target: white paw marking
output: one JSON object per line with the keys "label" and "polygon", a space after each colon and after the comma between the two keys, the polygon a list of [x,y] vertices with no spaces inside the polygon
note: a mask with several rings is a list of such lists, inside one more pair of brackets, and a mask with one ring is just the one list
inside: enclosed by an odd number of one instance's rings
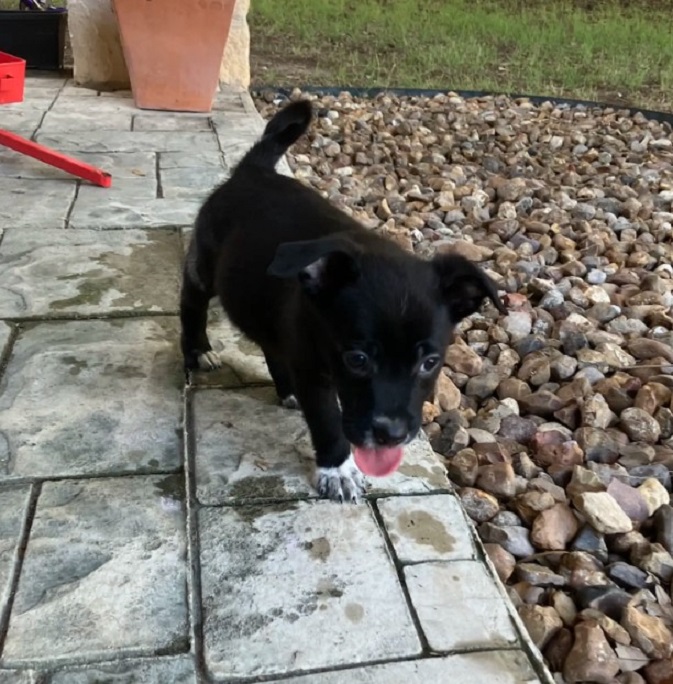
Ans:
{"label": "white paw marking", "polygon": [[200,354],[197,359],[198,365],[201,370],[209,371],[222,367],[222,361],[219,356],[215,351],[211,350],[210,351]]}
{"label": "white paw marking", "polygon": [[299,409],[299,403],[294,395],[289,395],[281,401],[282,406],[288,409]]}
{"label": "white paw marking", "polygon": [[364,495],[366,483],[364,476],[357,467],[351,455],[340,467],[317,467],[315,478],[315,487],[321,497],[342,503],[346,501],[358,504],[360,497]]}

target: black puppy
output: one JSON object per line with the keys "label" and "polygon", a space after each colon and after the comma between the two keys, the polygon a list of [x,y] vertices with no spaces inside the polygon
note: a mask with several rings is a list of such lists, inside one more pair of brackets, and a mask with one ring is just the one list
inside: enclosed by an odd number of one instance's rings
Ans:
{"label": "black puppy", "polygon": [[321,496],[356,501],[365,484],[360,471],[378,477],[395,471],[403,456],[402,445],[412,440],[421,426],[422,403],[431,395],[455,324],[478,309],[486,297],[503,311],[494,283],[477,267],[460,256],[440,256],[430,261],[422,260],[359,225],[318,194],[296,180],[277,173],[274,166],[285,152],[308,128],[313,112],[308,101],[290,103],[269,122],[262,136],[237,166],[230,179],[212,193],[199,212],[185,266],[181,300],[182,347],[186,368],[213,369],[221,364],[205,332],[209,300],[217,294],[232,323],[261,347],[280,399],[288,407],[300,405],[310,431],[317,462],[316,488]]}

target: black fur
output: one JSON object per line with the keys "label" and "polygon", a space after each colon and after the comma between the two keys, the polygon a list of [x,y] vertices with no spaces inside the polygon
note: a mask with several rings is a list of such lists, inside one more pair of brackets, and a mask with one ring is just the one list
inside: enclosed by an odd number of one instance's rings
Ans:
{"label": "black fur", "polygon": [[312,115],[310,102],[300,101],[288,105],[269,122],[262,137],[245,156],[228,181],[214,191],[201,208],[187,258],[181,300],[182,346],[186,368],[197,368],[199,357],[211,350],[205,328],[208,301],[217,294],[231,321],[262,348],[280,399],[295,395],[308,423],[319,468],[340,467],[350,455],[351,446],[392,445],[411,440],[420,429],[422,403],[431,394],[455,324],[478,309],[486,297],[503,311],[494,283],[477,267],[460,256],[443,256],[430,261],[421,260],[387,240],[368,231],[309,188],[294,179],[276,173],[274,166],[286,149],[308,129]]}

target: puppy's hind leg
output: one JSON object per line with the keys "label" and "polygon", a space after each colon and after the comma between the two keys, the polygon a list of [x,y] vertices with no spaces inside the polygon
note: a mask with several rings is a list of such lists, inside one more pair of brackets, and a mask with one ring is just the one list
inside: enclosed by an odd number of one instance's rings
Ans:
{"label": "puppy's hind leg", "polygon": [[285,408],[291,409],[295,409],[299,408],[299,404],[293,392],[292,382],[290,373],[287,367],[283,361],[279,359],[272,353],[267,350],[263,349],[264,356],[278,396],[281,403]]}
{"label": "puppy's hind leg", "polygon": [[217,353],[213,351],[207,335],[207,320],[209,303],[213,295],[202,283],[196,281],[192,269],[193,265],[188,262],[184,267],[180,306],[180,318],[182,331],[181,338],[181,344],[185,369],[190,370],[213,370],[221,366],[221,361]]}

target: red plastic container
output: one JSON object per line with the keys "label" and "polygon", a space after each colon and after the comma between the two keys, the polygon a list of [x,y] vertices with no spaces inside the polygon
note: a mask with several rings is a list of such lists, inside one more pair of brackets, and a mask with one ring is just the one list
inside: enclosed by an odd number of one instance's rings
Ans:
{"label": "red plastic container", "polygon": [[25,60],[0,51],[0,105],[5,104],[23,102],[26,62]]}

